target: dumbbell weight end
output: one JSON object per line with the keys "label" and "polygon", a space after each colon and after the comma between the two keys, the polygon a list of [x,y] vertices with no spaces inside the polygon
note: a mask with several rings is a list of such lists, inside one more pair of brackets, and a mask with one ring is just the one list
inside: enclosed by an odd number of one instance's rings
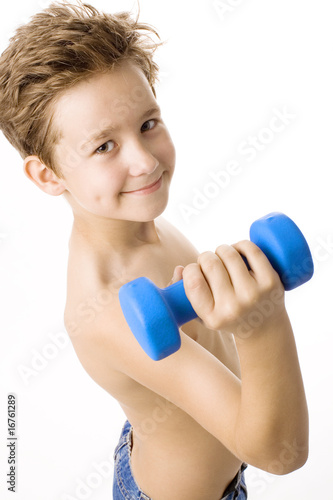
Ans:
{"label": "dumbbell weight end", "polygon": [[307,242],[304,236],[298,227],[289,217],[282,213],[278,212],[272,212],[260,218],[253,222],[250,228],[250,240],[258,246],[266,256],[275,270],[278,274],[286,291],[292,290],[310,280],[314,272],[314,266],[310,250]]}
{"label": "dumbbell weight end", "polygon": [[122,310],[128,324],[134,335],[146,353],[154,360],[160,360],[176,352],[180,347],[179,327],[197,316],[186,296],[183,284],[183,279],[163,289],[158,288],[151,280],[145,277],[140,277],[122,286],[119,291],[119,298]]}

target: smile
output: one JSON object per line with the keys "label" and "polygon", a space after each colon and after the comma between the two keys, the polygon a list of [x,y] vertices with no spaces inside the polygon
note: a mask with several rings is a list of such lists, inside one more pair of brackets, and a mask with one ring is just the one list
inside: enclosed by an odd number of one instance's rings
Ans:
{"label": "smile", "polygon": [[153,183],[145,187],[138,189],[139,190],[127,191],[126,191],[121,194],[127,194],[142,195],[149,194],[159,189],[162,183],[162,174],[159,179]]}

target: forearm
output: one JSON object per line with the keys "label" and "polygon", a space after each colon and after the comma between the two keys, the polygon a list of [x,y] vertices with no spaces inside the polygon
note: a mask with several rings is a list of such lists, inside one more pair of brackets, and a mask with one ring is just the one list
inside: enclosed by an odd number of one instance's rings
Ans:
{"label": "forearm", "polygon": [[[302,378],[293,333],[284,304],[284,290],[280,277],[261,250],[251,242],[245,240],[231,246],[221,244],[214,253],[205,252],[199,256],[197,263],[188,265],[183,272],[185,292],[197,314],[208,328],[234,333],[241,367],[241,387],[236,387],[232,418],[232,436],[228,435],[227,439],[232,442],[232,450],[240,459],[260,468],[278,474],[286,473],[296,469],[305,463],[307,456],[308,434],[308,413]],[[298,447],[291,460],[285,460],[285,452],[291,448]],[[251,270],[245,265],[242,256],[246,258]],[[258,318],[260,311],[260,321],[253,320]]]}
{"label": "forearm", "polygon": [[[288,316],[283,307],[280,314],[271,320],[269,324],[252,330],[245,338],[235,336],[241,365],[242,381],[241,401],[238,414],[237,431],[238,448],[251,464],[277,474],[286,473],[298,468],[306,462],[308,439],[308,414],[305,394],[293,332]],[[284,458],[288,454],[288,461]]]}

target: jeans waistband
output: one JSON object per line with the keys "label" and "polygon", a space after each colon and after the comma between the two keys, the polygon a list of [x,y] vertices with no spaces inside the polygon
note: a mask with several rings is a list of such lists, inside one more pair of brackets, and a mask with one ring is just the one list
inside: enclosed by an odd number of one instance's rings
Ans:
{"label": "jeans waistband", "polygon": [[[241,498],[246,498],[247,492],[243,474],[244,470],[247,468],[247,464],[243,463],[239,470],[234,478],[227,487],[223,494],[222,500],[236,500],[241,494]],[[127,449],[126,455],[132,446],[131,438],[132,440],[132,427],[128,420],[126,421],[123,427],[122,431],[121,436],[117,445],[114,452],[114,459],[116,459],[116,456],[125,445]],[[140,490],[140,498],[143,500],[152,500]],[[134,477],[133,480],[135,482]]]}

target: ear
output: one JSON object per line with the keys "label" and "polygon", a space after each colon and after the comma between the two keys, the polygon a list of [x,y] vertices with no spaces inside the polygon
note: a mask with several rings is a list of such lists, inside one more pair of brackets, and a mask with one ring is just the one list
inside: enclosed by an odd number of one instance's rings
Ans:
{"label": "ear", "polygon": [[32,155],[25,158],[23,168],[25,175],[35,184],[43,191],[48,194],[54,196],[58,196],[62,194],[66,189],[66,185],[64,179],[61,179],[48,167],[35,155]]}

